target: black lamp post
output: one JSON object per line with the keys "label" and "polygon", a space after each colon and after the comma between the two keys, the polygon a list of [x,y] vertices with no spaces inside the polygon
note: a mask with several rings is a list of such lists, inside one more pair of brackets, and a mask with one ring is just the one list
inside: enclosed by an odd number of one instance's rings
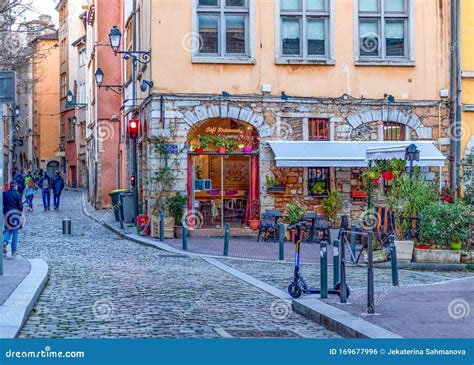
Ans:
{"label": "black lamp post", "polygon": [[75,96],[71,90],[69,90],[66,95],[67,106],[73,107],[76,109],[87,109],[88,107],[88,105],[84,103],[76,103],[76,99]]}
{"label": "black lamp post", "polygon": [[411,144],[411,145],[407,147],[405,155],[405,160],[410,162],[410,166],[409,170],[410,174],[410,179],[414,178],[413,177],[414,167],[414,161],[419,161],[420,159],[420,152],[415,144]]}

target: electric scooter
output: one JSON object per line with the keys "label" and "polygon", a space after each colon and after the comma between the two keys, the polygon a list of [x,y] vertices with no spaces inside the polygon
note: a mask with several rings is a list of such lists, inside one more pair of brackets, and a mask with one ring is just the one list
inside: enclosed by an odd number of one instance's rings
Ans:
{"label": "electric scooter", "polygon": [[[300,271],[300,247],[302,240],[303,242],[301,226],[305,222],[301,222],[289,227],[289,229],[296,229],[295,237],[294,239],[296,247],[295,250],[295,262],[294,277],[293,282],[289,285],[288,290],[289,295],[296,299],[300,297],[303,293],[306,294],[320,294],[322,289],[316,288],[310,288],[304,279],[303,275]],[[341,285],[339,282],[335,284],[334,290],[328,290],[328,294],[335,294],[341,297],[341,291],[340,289]],[[346,298],[348,298],[350,294],[350,289],[346,284]]]}

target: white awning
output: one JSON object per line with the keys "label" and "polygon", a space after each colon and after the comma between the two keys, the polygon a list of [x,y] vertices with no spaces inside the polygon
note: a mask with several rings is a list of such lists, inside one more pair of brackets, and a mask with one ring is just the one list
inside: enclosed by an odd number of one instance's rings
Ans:
{"label": "white awning", "polygon": [[[341,141],[267,141],[274,153],[277,167],[366,167],[368,164],[368,151],[371,159],[378,155],[380,158],[384,152],[383,158],[400,158],[402,150],[404,160],[405,150],[410,144],[415,144],[420,152],[420,161],[415,161],[413,165],[424,167],[439,167],[444,165],[446,158],[431,141],[397,142]],[[387,154],[390,151],[392,157],[386,157],[391,155]]]}

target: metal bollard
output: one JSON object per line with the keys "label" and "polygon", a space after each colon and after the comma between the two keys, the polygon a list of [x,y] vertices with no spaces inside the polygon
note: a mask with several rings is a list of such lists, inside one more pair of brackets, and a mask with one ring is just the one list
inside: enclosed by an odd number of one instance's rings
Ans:
{"label": "metal bollard", "polygon": [[163,242],[164,242],[165,226],[164,217],[164,213],[162,210],[160,213],[160,227],[159,225],[160,231],[160,241]]}
{"label": "metal bollard", "polygon": [[328,297],[328,273],[327,250],[327,243],[325,242],[321,242],[320,245],[320,277],[321,281],[320,296],[321,299],[327,299]]}
{"label": "metal bollard", "polygon": [[284,260],[284,249],[285,231],[284,225],[285,224],[281,223],[279,225],[279,260],[282,261]]}
{"label": "metal bollard", "polygon": [[339,255],[339,264],[340,286],[340,303],[347,303],[347,288],[346,279],[345,258],[345,253],[344,240],[342,240],[341,242],[340,240]]}
{"label": "metal bollard", "polygon": [[355,262],[356,248],[356,235],[355,233],[356,227],[353,223],[353,225],[351,225],[351,233],[350,246],[352,254],[351,257],[353,263]]}
{"label": "metal bollard", "polygon": [[395,237],[396,236],[392,235],[389,237],[390,247],[390,254],[391,264],[392,278],[392,282],[393,286],[398,286],[399,284],[398,271],[397,259],[396,248]]}
{"label": "metal bollard", "polygon": [[230,233],[230,226],[231,225],[227,224],[225,226],[224,246],[224,249],[223,256],[228,256],[229,247]]}
{"label": "metal bollard", "polygon": [[183,224],[182,229],[182,248],[183,250],[187,250],[188,248],[188,230],[185,224],[184,226]]}
{"label": "metal bollard", "polygon": [[368,232],[368,251],[367,280],[368,280],[367,287],[367,314],[375,314],[374,301],[374,294],[373,261],[373,253],[372,236],[372,232]]}
{"label": "metal bollard", "polygon": [[333,281],[334,289],[336,289],[336,284],[339,283],[339,272],[340,268],[339,263],[340,258],[339,257],[339,251],[340,241],[338,240],[334,240],[333,245]]}
{"label": "metal bollard", "polygon": [[62,220],[62,231],[63,235],[71,235],[72,233],[72,224],[71,219],[67,218]]}

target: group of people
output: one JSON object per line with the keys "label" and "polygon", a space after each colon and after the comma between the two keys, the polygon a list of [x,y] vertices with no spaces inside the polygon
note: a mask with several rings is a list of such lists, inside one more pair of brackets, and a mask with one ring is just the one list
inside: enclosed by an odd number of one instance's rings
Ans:
{"label": "group of people", "polygon": [[33,200],[37,191],[41,189],[44,210],[49,212],[51,203],[51,191],[55,199],[53,200],[54,210],[59,210],[61,194],[65,186],[64,181],[59,170],[52,179],[46,171],[40,170],[38,176],[34,177],[30,170],[26,173],[19,171],[15,172],[7,190],[3,194],[4,233],[3,240],[3,254],[7,254],[7,247],[11,239],[11,246],[12,258],[16,255],[19,234],[19,230],[22,228],[23,222],[22,214],[25,203],[29,212],[33,212]]}

